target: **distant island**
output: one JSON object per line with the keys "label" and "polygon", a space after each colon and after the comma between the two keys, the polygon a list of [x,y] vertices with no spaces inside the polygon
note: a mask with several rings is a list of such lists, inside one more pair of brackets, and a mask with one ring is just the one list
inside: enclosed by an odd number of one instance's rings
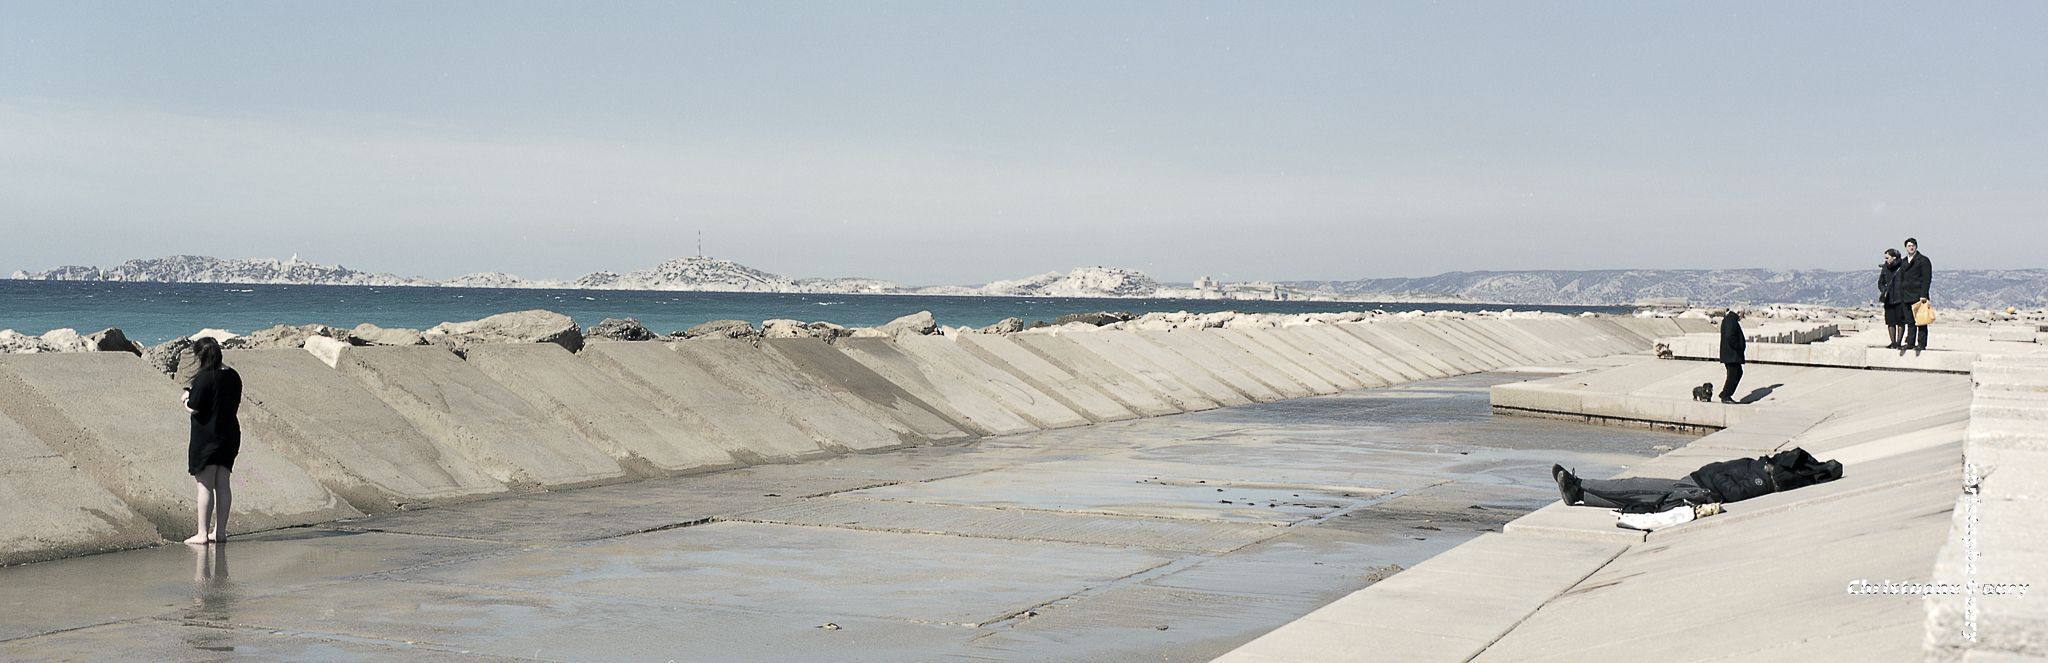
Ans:
{"label": "distant island", "polygon": [[[15,271],[12,279],[33,280],[496,288],[1049,297],[1544,304],[1594,306],[1718,304],[1735,302],[1867,306],[1875,300],[1875,270],[1843,271],[1746,269],[1728,270],[1551,270],[1455,272],[1420,278],[1378,278],[1341,281],[1221,282],[1207,277],[1189,284],[1163,283],[1138,270],[1094,266],[969,286],[952,285],[910,286],[871,277],[790,278],[719,258],[681,257],[645,269],[622,272],[600,271],[570,281],[532,280],[501,272],[474,273],[442,281],[361,271],[292,259],[229,259],[182,255],[129,261],[115,267],[63,266],[44,272]],[[1935,291],[1940,305],[1963,308],[2048,307],[2048,269],[2016,270],[1951,270],[1938,272]]]}

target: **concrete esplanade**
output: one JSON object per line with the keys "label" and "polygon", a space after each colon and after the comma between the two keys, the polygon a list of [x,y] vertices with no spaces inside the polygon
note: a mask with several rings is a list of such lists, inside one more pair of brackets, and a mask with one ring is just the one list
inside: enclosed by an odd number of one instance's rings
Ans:
{"label": "concrete esplanade", "polygon": [[[303,350],[230,350],[226,357],[246,383],[243,451],[236,469],[235,534],[486,498],[890,449],[1269,401],[1494,368],[1556,356],[1580,357],[1646,348],[1654,336],[1678,331],[1627,320],[1528,317],[1144,332],[1113,330],[839,339],[692,340],[675,342],[593,342],[577,354],[551,343],[473,346],[459,354],[438,346],[338,348],[323,359]],[[191,534],[192,491],[182,455],[187,434],[176,383],[126,352],[0,356],[0,446],[12,461],[0,493],[9,516],[0,527],[0,563],[16,564],[161,543]]]}
{"label": "concrete esplanade", "polygon": [[1875,661],[2048,661],[2048,604],[2039,585],[2048,576],[2048,349],[2034,329],[1937,324],[1932,350],[1917,353],[1886,349],[1883,329],[1845,332],[1846,324],[1773,322],[1748,326],[1747,367],[1734,404],[1694,401],[1691,389],[1723,381],[1718,334],[1695,328],[1657,340],[1657,353],[1615,356],[1609,366],[1491,387],[1495,414],[1698,431],[1706,435],[1617,476],[1681,478],[1708,463],[1799,448],[1845,465],[1843,479],[1730,504],[1722,514],[1652,532],[1620,528],[1607,510],[1554,503],[1265,635],[1218,659],[1224,661],[1689,661],[1720,660]]}
{"label": "concrete esplanade", "polygon": [[[590,342],[576,352],[552,343],[228,351],[246,384],[232,532],[331,549],[339,600],[411,610],[399,622],[476,619],[480,613],[434,613],[433,602],[481,592],[497,605],[544,605],[514,585],[529,571],[493,545],[517,540],[522,563],[574,569],[595,593],[563,592],[577,629],[611,618],[645,626],[636,602],[715,580],[619,538],[637,536],[668,554],[753,568],[771,579],[731,600],[902,617],[868,622],[857,660],[886,659],[892,630],[1023,623],[985,643],[996,656],[1041,657],[1066,645],[1023,622],[1098,582],[1192,568],[1167,553],[1217,557],[1264,543],[1259,559],[1158,584],[1103,589],[1096,599],[1140,614],[1190,595],[1236,597],[1277,617],[1200,655],[1245,661],[1805,660],[1987,660],[2042,655],[2048,623],[2039,597],[1897,597],[1896,583],[2030,583],[2043,567],[2041,479],[2048,470],[2048,351],[2014,332],[1937,326],[1934,351],[1902,358],[1833,323],[1756,324],[1742,406],[1690,401],[1691,387],[1720,380],[1707,320],[1503,313],[1276,318],[1168,329],[1061,326],[1012,333]],[[1445,458],[1494,486],[1548,489],[1497,454],[1438,451],[1448,433],[1407,448],[1376,448],[1329,424],[1294,442],[1264,436],[1242,413],[1349,398],[1368,389],[1415,401],[1428,391],[1464,393],[1486,425],[1577,438],[1601,429],[1486,415],[1530,416],[1705,432],[1704,437],[1622,471],[1623,476],[1682,476],[1704,463],[1801,447],[1847,466],[1843,480],[1733,504],[1721,515],[1652,533],[1620,529],[1602,509],[1526,505],[1486,524],[1502,531],[1440,544],[1410,568],[1342,569],[1350,583],[1304,606],[1265,574],[1336,573],[1298,550],[1380,533],[1391,521],[1370,508],[1410,503],[1430,517],[1394,526],[1416,535],[1487,509],[1427,492],[1451,484],[1400,464]],[[192,534],[192,481],[183,470],[187,429],[175,381],[125,352],[0,356],[0,562],[19,571],[87,561],[62,558],[160,545]],[[951,558],[876,559],[863,569],[909,583],[970,576],[1012,608],[998,610],[881,591],[857,600],[802,590],[832,585],[824,554],[879,545],[881,533],[958,534],[921,542]],[[0,627],[0,656],[112,635],[161,633],[154,607],[126,606],[87,618],[57,613]],[[295,613],[255,638],[312,629],[346,652],[368,630],[464,643],[462,634],[404,622],[355,629]],[[1175,478],[1195,458],[1228,465],[1254,446],[1268,464],[1226,482]],[[438,581],[440,554],[506,581],[459,587]],[[1191,432],[1147,447],[1112,439],[1143,424]],[[403,564],[417,581],[397,603],[378,603],[395,582],[374,571]],[[1127,504],[1109,483],[1161,490],[1173,503]],[[1012,466],[941,455],[965,447],[997,448]],[[715,607],[693,613],[701,625],[757,619]],[[840,623],[796,625],[815,653],[841,646],[810,637]],[[1419,552],[1424,536],[1389,536],[1370,545]],[[1127,451],[1113,472],[1081,450]],[[609,573],[659,568],[663,589],[636,586],[652,577]],[[588,640],[630,644],[626,630],[599,631]],[[390,551],[373,547],[400,535],[424,539]],[[1334,523],[1328,533],[1297,526],[1313,516]],[[1029,562],[994,541],[1026,541]],[[1106,629],[1069,611],[1066,624]]]}

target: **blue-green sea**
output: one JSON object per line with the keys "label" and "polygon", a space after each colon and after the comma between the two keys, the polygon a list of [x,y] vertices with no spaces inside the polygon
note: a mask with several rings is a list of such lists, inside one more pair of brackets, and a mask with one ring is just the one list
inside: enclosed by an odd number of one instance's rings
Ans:
{"label": "blue-green sea", "polygon": [[828,321],[847,326],[871,326],[923,310],[931,311],[942,326],[986,326],[1007,317],[1050,321],[1063,314],[1096,311],[1151,311],[1304,313],[1362,310],[1528,310],[1627,313],[1630,307],[1526,306],[1293,301],[1258,301],[733,293],[653,291],[512,289],[47,281],[0,280],[0,328],[33,335],[65,326],[84,332],[119,326],[132,340],[152,344],[212,327],[243,334],[275,325],[317,323],[346,327],[366,322],[386,327],[428,328],[441,322],[471,320],[502,312],[541,308],[566,314],[587,327],[605,318],[635,318],[656,332],[667,333],[717,319]]}

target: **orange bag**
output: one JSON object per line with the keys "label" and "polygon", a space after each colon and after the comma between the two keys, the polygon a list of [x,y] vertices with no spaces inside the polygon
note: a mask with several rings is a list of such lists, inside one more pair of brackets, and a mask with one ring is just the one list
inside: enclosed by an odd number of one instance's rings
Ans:
{"label": "orange bag", "polygon": [[1913,317],[1915,325],[1924,326],[1932,324],[1936,318],[1935,312],[1931,304],[1925,301],[1915,303],[1912,307]]}

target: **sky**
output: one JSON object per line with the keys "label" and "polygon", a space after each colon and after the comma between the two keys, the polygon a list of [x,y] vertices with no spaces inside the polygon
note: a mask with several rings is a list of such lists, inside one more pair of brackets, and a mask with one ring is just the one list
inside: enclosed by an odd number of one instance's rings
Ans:
{"label": "sky", "polygon": [[170,255],[284,257],[433,279],[486,270],[544,279],[635,269],[703,252],[788,276],[865,276],[915,284],[974,284],[1093,264],[1137,269],[1167,281],[1356,279],[1474,270],[1650,268],[1862,269],[1909,234],[1945,268],[2048,268],[2048,3],[792,2],[101,3],[0,1],[0,273]]}

